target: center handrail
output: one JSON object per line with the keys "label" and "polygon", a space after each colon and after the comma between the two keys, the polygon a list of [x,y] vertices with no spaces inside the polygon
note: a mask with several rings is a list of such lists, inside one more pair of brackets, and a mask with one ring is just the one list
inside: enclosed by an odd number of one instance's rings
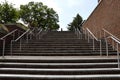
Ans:
{"label": "center handrail", "polygon": [[0,39],[2,40],[8,36],[16,32],[18,29],[16,29],[12,31],[7,34],[1,38]]}
{"label": "center handrail", "polygon": [[[12,55],[13,51],[12,49],[13,49],[13,42],[18,42],[19,41],[19,49],[20,51],[22,50],[22,40],[25,37],[25,39],[24,40],[26,40],[28,44],[28,40],[29,38],[32,39],[32,36],[34,38],[37,39],[37,37],[39,37],[40,33],[42,31],[42,28],[39,28],[39,29],[38,28],[34,28],[31,30],[31,29],[28,29],[27,31],[20,35],[17,39],[11,41],[11,55]],[[36,34],[36,33],[34,34],[34,31],[37,29],[38,31],[37,31],[38,33]],[[38,39],[39,39],[39,38]]]}
{"label": "center handrail", "polygon": [[115,38],[112,36],[111,37],[112,39],[119,44],[120,44],[120,41],[119,41]]}
{"label": "center handrail", "polygon": [[99,41],[99,39],[87,28],[86,27],[87,30],[96,41]]}
{"label": "center handrail", "polygon": [[[120,68],[120,63],[119,56],[120,58],[119,53],[119,51],[120,39],[119,39],[111,33],[110,32],[103,28],[104,33],[104,37],[106,41],[106,47],[107,57],[109,55],[108,50],[108,44],[107,39],[112,39],[112,44],[113,50],[114,48],[117,52],[118,65],[118,68]],[[107,34],[110,36],[106,36],[106,32]],[[115,43],[116,43],[117,44],[115,44]],[[116,45],[116,48],[115,46]]]}
{"label": "center handrail", "polygon": [[41,27],[37,30],[39,30],[37,34],[38,35],[41,33],[42,29]]}
{"label": "center handrail", "polygon": [[87,33],[86,36],[88,33],[88,44],[90,40],[90,37],[92,37],[93,43],[93,51],[95,51],[95,40],[100,42],[100,56],[102,56],[102,46],[101,39],[99,39],[89,30],[91,29],[86,28]]}
{"label": "center handrail", "polygon": [[[106,38],[111,38],[112,40],[116,42],[116,47],[117,55],[118,67],[119,69],[120,67],[120,61],[119,57],[120,59],[119,50],[119,46],[117,45],[120,45],[120,41],[118,41],[115,37],[111,36],[110,36]],[[114,48],[115,48],[115,47],[114,46]],[[107,51],[108,51],[108,50],[107,49]]]}
{"label": "center handrail", "polygon": [[8,36],[12,35],[13,33],[13,40],[15,36],[15,32],[19,30],[17,29],[16,29],[12,31],[7,34],[1,38],[0,39],[1,40],[3,41],[2,50],[2,55],[4,58],[5,48],[6,42],[5,38]]}
{"label": "center handrail", "polygon": [[15,42],[22,38],[22,37],[30,31],[30,29],[29,29],[25,32],[15,40],[14,39]]}
{"label": "center handrail", "polygon": [[20,45],[19,43],[20,47],[20,52],[21,50],[21,42],[22,36],[23,38],[26,34],[27,36],[27,43],[28,41],[28,34],[27,34],[30,30],[29,28],[27,31],[20,35],[17,39],[13,40],[11,40],[11,56],[12,54],[13,42],[18,42],[16,41],[20,40]]}
{"label": "center handrail", "polygon": [[103,28],[104,34],[104,39],[106,37],[105,33],[106,33],[113,37],[119,41],[120,41],[120,39],[119,39],[111,33],[110,32]]}
{"label": "center handrail", "polygon": [[75,33],[78,37],[80,39],[82,39],[82,34],[79,29],[74,27]]}
{"label": "center handrail", "polygon": [[[106,51],[107,57],[109,55],[108,48],[108,43],[107,39],[112,39],[112,46],[114,50],[115,48],[114,42],[120,42],[120,39],[119,39],[111,33],[105,29],[104,28],[101,30],[105,31],[103,32],[104,34],[104,38],[106,42]],[[106,35],[107,34],[109,35]]]}

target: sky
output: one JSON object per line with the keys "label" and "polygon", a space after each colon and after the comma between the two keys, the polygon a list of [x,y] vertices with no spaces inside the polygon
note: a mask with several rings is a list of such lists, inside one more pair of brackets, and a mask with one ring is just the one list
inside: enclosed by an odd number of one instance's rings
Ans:
{"label": "sky", "polygon": [[[18,7],[22,4],[26,4],[31,1],[38,2],[43,2],[43,4],[48,6],[48,7],[52,8],[56,11],[59,16],[59,20],[60,28],[64,29],[62,30],[67,30],[67,26],[71,21],[72,23],[73,18],[77,15],[75,14],[80,14],[82,16],[83,20],[86,20],[95,8],[97,6],[98,2],[97,1],[99,0],[7,0],[8,2],[14,4],[15,7],[18,8],[20,8]],[[4,2],[4,0],[0,0],[0,2]]]}

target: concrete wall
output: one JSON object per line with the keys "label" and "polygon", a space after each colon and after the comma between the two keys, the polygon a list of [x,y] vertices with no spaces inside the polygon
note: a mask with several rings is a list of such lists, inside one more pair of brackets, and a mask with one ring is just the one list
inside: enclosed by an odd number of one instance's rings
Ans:
{"label": "concrete wall", "polygon": [[96,37],[100,38],[100,34],[101,32],[102,34],[101,38],[102,36],[103,38],[103,34],[102,29],[104,28],[120,39],[120,0],[101,0],[101,1],[90,16],[89,17],[87,20],[83,25],[84,28],[88,28],[93,32]]}

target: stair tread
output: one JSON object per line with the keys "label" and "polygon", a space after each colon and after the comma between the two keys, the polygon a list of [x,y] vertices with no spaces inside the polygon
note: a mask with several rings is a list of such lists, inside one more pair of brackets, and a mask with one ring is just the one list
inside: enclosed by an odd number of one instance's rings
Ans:
{"label": "stair tread", "polygon": [[35,59],[40,60],[45,60],[43,59],[48,60],[77,60],[75,59],[80,60],[90,60],[99,59],[104,60],[113,59],[117,59],[117,56],[61,56],[63,57],[59,56],[6,56],[4,57],[0,57],[0,59],[6,60],[7,59],[13,59],[22,60],[20,59],[25,60],[37,60]]}
{"label": "stair tread", "polygon": [[109,64],[113,65],[118,64],[117,62],[113,62],[105,63],[6,63],[8,62],[1,63],[0,61],[0,65],[5,65],[3,64],[10,65],[54,65],[52,66],[56,65],[54,66],[59,65],[69,65],[67,66],[72,65],[111,65]]}
{"label": "stair tread", "polygon": [[21,74],[23,75],[19,74],[0,74],[0,77],[5,77],[5,78],[9,77],[10,78],[14,77],[17,78],[15,77],[21,78],[19,77],[24,78],[53,78],[51,79],[58,78],[75,78],[73,79],[78,78],[98,78],[102,77],[102,78],[106,77],[110,78],[113,77],[111,78],[116,77],[120,78],[120,74],[112,74],[108,75],[102,74],[104,75],[100,74],[102,75],[31,75]]}
{"label": "stair tread", "polygon": [[70,69],[60,69],[62,68],[58,69],[48,69],[50,68],[46,69],[42,69],[30,68],[0,68],[0,70],[15,70],[22,71],[20,70],[29,71],[120,71],[120,69],[118,68],[94,68],[90,69],[92,68],[82,69],[72,69],[74,68]]}
{"label": "stair tread", "polygon": [[19,51],[19,42],[15,44],[13,44],[13,56],[9,56],[11,53],[10,54],[10,49],[8,46],[6,49],[7,54],[8,56],[2,57],[0,57],[0,80],[10,80],[14,79],[23,80],[106,80],[104,79],[108,80],[120,79],[120,69],[116,67],[118,67],[118,63],[116,53],[115,56],[112,56],[116,51],[114,51],[110,45],[108,45],[109,47],[109,54],[112,55],[108,57],[104,55],[106,55],[106,46],[103,42],[102,45],[102,54],[105,56],[97,56],[100,55],[99,46],[100,48],[100,42],[96,41],[94,41],[95,45],[95,51],[93,51],[93,40],[90,39],[90,42],[92,43],[88,43],[87,38],[85,41],[84,34],[82,36],[84,39],[78,39],[78,37],[75,33],[75,32],[64,31],[60,32],[55,31],[51,31],[46,34],[43,35],[40,40],[29,40],[28,43],[24,42],[23,41],[21,45],[22,51]]}

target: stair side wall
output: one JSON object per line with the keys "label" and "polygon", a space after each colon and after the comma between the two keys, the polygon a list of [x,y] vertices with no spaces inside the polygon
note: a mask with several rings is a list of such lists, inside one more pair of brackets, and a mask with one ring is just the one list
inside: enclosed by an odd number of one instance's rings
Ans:
{"label": "stair side wall", "polygon": [[[99,38],[103,37],[104,37],[103,34],[102,28],[104,28],[120,39],[120,0],[101,0],[101,1],[89,17],[83,25],[84,28],[86,28],[86,27],[90,29],[95,35],[95,36]],[[100,37],[100,33],[102,33],[102,36]]]}

